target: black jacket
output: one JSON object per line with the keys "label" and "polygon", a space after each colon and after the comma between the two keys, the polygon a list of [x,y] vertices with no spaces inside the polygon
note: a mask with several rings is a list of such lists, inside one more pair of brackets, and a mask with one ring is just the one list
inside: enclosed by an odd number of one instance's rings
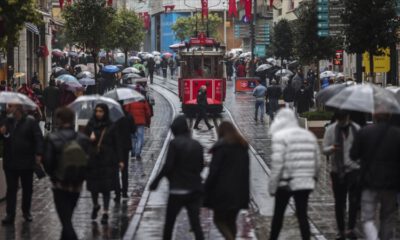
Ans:
{"label": "black jacket", "polygon": [[146,65],[148,70],[150,71],[154,71],[155,67],[155,62],[153,58],[149,58],[147,61],[147,65]]}
{"label": "black jacket", "polygon": [[295,103],[297,110],[298,113],[308,112],[311,106],[311,101],[312,97],[311,93],[308,88],[303,88],[305,89],[300,89],[300,90],[296,92],[295,99]]}
{"label": "black jacket", "polygon": [[230,144],[220,140],[210,150],[213,155],[210,167],[210,172],[205,183],[205,192],[206,196],[204,204],[207,207],[218,210],[230,210],[247,209],[250,201],[250,186],[249,161],[248,148],[237,144]]}
{"label": "black jacket", "polygon": [[205,91],[201,89],[198,91],[197,102],[198,106],[202,107],[206,107],[208,104],[207,100],[207,96],[206,91]]}
{"label": "black jacket", "polygon": [[54,171],[56,170],[58,162],[62,160],[60,159],[63,149],[64,145],[68,142],[76,139],[84,151],[89,154],[90,143],[88,137],[82,133],[75,132],[73,128],[69,128],[65,129],[61,129],[55,132],[48,135],[45,142],[44,149],[44,157],[43,161],[45,169],[48,174],[53,182],[58,181],[54,176]]}
{"label": "black jacket", "polygon": [[121,145],[124,151],[128,151],[132,149],[132,134],[134,134],[135,133],[137,128],[133,118],[129,113],[122,118],[118,120],[115,124],[118,130],[121,143]]}
{"label": "black jacket", "polygon": [[283,93],[283,98],[285,102],[294,102],[296,93],[294,88],[292,87],[290,83],[284,88]]}
{"label": "black jacket", "polygon": [[204,166],[203,148],[199,142],[190,138],[188,127],[184,117],[178,117],[173,123],[171,127],[173,134],[174,132],[175,138],[170,143],[165,163],[162,169],[151,185],[151,189],[155,189],[162,178],[167,177],[169,181],[169,185],[170,189],[180,189],[189,190],[195,192],[201,192],[203,189],[201,173]]}
{"label": "black jacket", "polygon": [[367,188],[381,190],[400,190],[400,129],[396,127],[391,126],[387,123],[380,123],[363,128],[359,131],[354,141],[351,149],[350,156],[353,160],[361,159],[361,163],[362,187]]}
{"label": "black jacket", "polygon": [[35,155],[42,155],[43,151],[43,136],[40,128],[38,123],[32,117],[28,116],[24,116],[18,123],[14,118],[7,118],[4,123],[7,129],[8,134],[1,136],[4,142],[3,161],[3,168],[6,170],[32,170],[34,166],[35,162]]}
{"label": "black jacket", "polygon": [[50,87],[46,87],[43,92],[43,100],[44,104],[47,108],[51,110],[55,110],[59,105],[60,95],[60,91],[57,87],[53,86],[48,86]]}
{"label": "black jacket", "polygon": [[282,91],[280,87],[275,85],[268,87],[267,90],[267,95],[268,99],[279,99],[281,97]]}
{"label": "black jacket", "polygon": [[[117,187],[119,162],[123,161],[123,151],[118,129],[115,124],[108,122],[98,122],[93,119],[91,119],[85,129],[85,133],[89,138],[93,131],[96,137],[96,141],[91,144],[89,166],[87,180],[87,187],[89,191],[96,192],[106,192],[116,190]],[[105,128],[105,132],[99,151],[97,146],[101,137],[101,133]]]}

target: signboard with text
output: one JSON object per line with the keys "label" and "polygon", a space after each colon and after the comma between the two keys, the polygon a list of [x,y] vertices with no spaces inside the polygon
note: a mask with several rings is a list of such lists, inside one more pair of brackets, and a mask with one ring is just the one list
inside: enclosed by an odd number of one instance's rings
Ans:
{"label": "signboard with text", "polygon": [[[389,72],[390,70],[390,50],[389,48],[383,50],[383,55],[379,56],[373,56],[373,63],[374,67],[373,71],[376,73],[382,73]],[[368,73],[370,72],[370,66],[369,53],[364,53],[363,56],[363,67],[365,68],[365,72]]]}

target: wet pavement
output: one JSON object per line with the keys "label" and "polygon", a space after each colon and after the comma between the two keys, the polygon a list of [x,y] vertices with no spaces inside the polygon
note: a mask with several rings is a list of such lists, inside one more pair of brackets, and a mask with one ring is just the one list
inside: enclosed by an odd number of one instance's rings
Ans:
{"label": "wet pavement", "polygon": [[[101,225],[99,220],[93,223],[90,218],[92,207],[90,195],[87,191],[83,191],[77,207],[74,214],[73,221],[74,226],[80,239],[84,240],[95,239],[121,239],[124,234],[141,198],[144,189],[168,132],[168,127],[171,122],[171,116],[170,106],[163,96],[154,92],[155,103],[154,110],[155,115],[152,119],[152,123],[150,128],[146,129],[145,140],[142,157],[143,161],[137,161],[131,160],[129,168],[129,192],[130,198],[126,201],[116,204],[112,199],[110,209],[110,217],[109,224],[105,226]],[[35,180],[32,204],[32,213],[34,221],[31,223],[24,223],[19,210],[17,212],[16,222],[14,227],[5,227],[0,225],[0,240],[54,240],[58,239],[61,231],[61,226],[53,205],[53,198],[50,185],[48,179],[43,179],[39,181]],[[5,214],[5,202],[0,202],[0,213],[1,219]]]}

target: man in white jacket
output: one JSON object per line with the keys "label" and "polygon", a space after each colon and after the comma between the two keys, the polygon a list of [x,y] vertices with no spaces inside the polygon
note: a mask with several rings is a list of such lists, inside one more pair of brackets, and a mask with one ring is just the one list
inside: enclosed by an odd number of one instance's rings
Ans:
{"label": "man in white jacket", "polygon": [[310,230],[307,213],[308,201],[309,195],[315,187],[318,174],[320,151],[316,137],[310,132],[300,127],[297,119],[293,110],[287,108],[279,111],[272,124],[269,132],[272,136],[272,150],[271,173],[269,188],[270,195],[275,196],[275,203],[274,216],[272,222],[270,238],[272,240],[278,239],[279,233],[282,227],[284,214],[289,200],[293,195],[296,206],[296,214],[298,219],[303,240],[310,239]]}

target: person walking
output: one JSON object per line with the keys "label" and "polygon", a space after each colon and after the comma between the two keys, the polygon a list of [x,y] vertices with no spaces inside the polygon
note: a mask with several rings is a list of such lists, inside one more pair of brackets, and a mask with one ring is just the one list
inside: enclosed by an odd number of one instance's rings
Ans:
{"label": "person walking", "polygon": [[260,111],[260,120],[263,124],[264,120],[265,108],[265,99],[267,91],[267,88],[262,84],[258,83],[257,87],[253,90],[253,95],[256,99],[255,104],[255,115],[254,119],[256,123],[258,120],[258,114]]}
{"label": "person walking", "polygon": [[[336,121],[327,127],[324,135],[323,146],[323,153],[333,158],[330,159],[331,165],[331,174],[332,188],[335,201],[335,213],[338,232],[336,240],[357,239],[354,229],[355,229],[358,211],[360,207],[360,197],[361,193],[358,182],[360,174],[359,167],[360,169],[359,163],[351,160],[350,157],[350,151],[355,137],[359,128],[359,126],[351,121],[349,113],[342,111],[337,111],[335,114]],[[345,217],[346,209],[348,209],[348,227],[346,232],[345,225]],[[349,199],[349,208],[347,208],[347,199]]]}
{"label": "person walking", "polygon": [[282,94],[282,92],[281,87],[277,85],[277,81],[276,80],[272,80],[271,82],[271,86],[268,87],[266,95],[267,95],[269,107],[269,112],[270,120],[272,121],[274,120],[274,116],[279,109],[279,100]]}
{"label": "person walking", "polygon": [[109,115],[109,107],[105,104],[101,103],[96,105],[94,114],[88,123],[85,129],[85,133],[89,138],[92,144],[88,168],[87,183],[87,188],[91,193],[93,205],[93,210],[91,216],[92,220],[96,220],[100,206],[98,202],[98,197],[101,192],[103,198],[103,213],[101,221],[102,224],[107,224],[109,217],[108,213],[110,200],[110,192],[118,190],[117,188],[118,174],[118,168],[123,168],[123,156],[119,133],[116,125],[111,123]]}
{"label": "person walking", "polygon": [[236,74],[237,77],[246,77],[246,66],[243,60],[239,60],[239,64],[237,65]]}
{"label": "person walking", "polygon": [[202,118],[210,131],[214,126],[213,126],[208,122],[207,117],[207,108],[208,104],[207,99],[207,87],[204,85],[202,85],[199,90],[198,92],[197,101],[197,117],[194,125],[194,129],[199,130],[201,129],[198,126]]}
{"label": "person walking", "polygon": [[269,132],[272,136],[272,151],[271,172],[269,186],[269,191],[272,196],[275,196],[275,203],[274,214],[271,227],[270,240],[277,240],[282,226],[285,211],[291,197],[295,198],[296,214],[299,224],[302,238],[304,240],[310,240],[310,229],[307,212],[309,195],[315,187],[318,174],[320,152],[318,142],[315,136],[310,132],[300,127],[293,110],[285,108],[278,112],[274,121],[271,125]]}
{"label": "person walking", "polygon": [[285,87],[283,91],[283,99],[285,103],[285,107],[289,108],[294,109],[294,102],[296,93],[294,88],[293,88],[290,80],[287,85]]}
{"label": "person walking", "polygon": [[160,67],[161,65],[161,67],[164,80],[167,79],[168,62],[168,60],[164,58],[162,58],[161,63]]}
{"label": "person walking", "polygon": [[9,104],[7,110],[8,118],[4,120],[0,127],[0,136],[3,141],[3,167],[5,175],[7,188],[6,195],[6,216],[2,221],[2,225],[13,225],[15,220],[18,188],[21,183],[22,192],[22,209],[23,217],[27,223],[32,221],[31,209],[31,205],[33,189],[33,179],[34,167],[41,164],[43,152],[43,137],[38,122],[31,117],[26,115],[22,105],[14,104]]}
{"label": "person walking", "polygon": [[237,232],[236,220],[240,210],[248,208],[250,199],[250,182],[248,144],[244,138],[239,133],[232,123],[228,122],[222,122],[218,128],[218,142],[212,147],[210,151],[213,155],[210,165],[210,172],[205,182],[205,196],[204,206],[211,208],[214,212],[214,222],[217,227],[226,240],[234,240]]}
{"label": "person walking", "polygon": [[168,61],[168,65],[170,70],[171,78],[172,79],[174,79],[174,75],[176,67],[176,63],[174,57],[170,57]]}
{"label": "person walking", "polygon": [[50,129],[50,126],[54,129],[54,126],[51,126],[53,123],[53,115],[56,109],[58,108],[60,99],[60,91],[57,86],[56,88],[55,80],[50,80],[49,85],[49,86],[44,89],[43,96],[43,100],[45,108],[46,123],[48,123],[48,129]]}
{"label": "person walking", "polygon": [[148,72],[149,73],[150,83],[153,84],[154,73],[156,64],[156,62],[155,62],[153,57],[149,57],[151,58],[148,58],[147,62],[147,66]]}
{"label": "person walking", "polygon": [[[394,235],[396,227],[397,212],[398,208],[397,203],[397,194],[400,190],[400,129],[390,124],[390,114],[377,113],[373,115],[375,123],[360,130],[356,136],[350,151],[350,156],[352,160],[356,161],[360,158],[361,168],[361,185],[362,189],[361,200],[361,217],[364,233],[365,240],[374,240],[378,239],[383,240],[395,239]],[[380,219],[380,223],[379,232],[376,226],[375,219]],[[377,217],[378,211],[378,205],[380,205],[379,217]],[[386,112],[383,107],[380,112]]]}
{"label": "person walking", "polygon": [[304,113],[309,111],[312,103],[312,94],[306,86],[307,85],[303,84],[300,89],[300,90],[296,92],[295,99],[295,107],[298,114]]}
{"label": "person walking", "polygon": [[136,160],[141,160],[141,153],[144,142],[144,135],[145,127],[150,127],[150,123],[152,114],[150,107],[147,101],[143,100],[141,101],[135,102],[128,104],[124,106],[126,112],[128,112],[133,118],[135,122],[136,126],[136,130],[135,134],[132,134],[132,152],[131,156],[136,158]]}
{"label": "person walking", "polygon": [[157,74],[160,75],[160,73],[161,63],[162,59],[160,55],[156,55],[154,58],[155,62],[155,69]]}
{"label": "person walking", "polygon": [[[120,137],[122,150],[124,167],[120,171],[120,175],[119,173],[121,179],[118,179],[117,184],[118,184],[118,188],[116,192],[116,199],[115,197],[116,203],[120,201],[121,194],[124,199],[128,198],[128,181],[129,177],[128,173],[129,167],[129,160],[130,158],[129,153],[132,149],[132,138],[131,136],[135,134],[137,128],[134,119],[124,108],[121,101],[121,106],[124,111],[125,116],[119,119],[115,124],[118,129],[118,134]],[[121,187],[120,181],[123,185]]]}
{"label": "person walking", "polygon": [[61,107],[55,113],[55,121],[59,127],[57,131],[48,135],[45,143],[44,158],[44,167],[49,176],[52,183],[52,188],[55,208],[62,226],[61,240],[77,240],[78,238],[73,226],[72,221],[73,213],[79,199],[82,186],[86,176],[90,143],[88,137],[82,133],[75,132],[73,127],[75,119],[75,115],[73,111],[66,107]]}
{"label": "person walking", "polygon": [[181,115],[174,120],[171,126],[171,130],[175,137],[170,143],[165,163],[161,171],[152,182],[150,186],[150,190],[156,190],[159,183],[163,177],[167,177],[169,182],[169,195],[163,235],[163,240],[168,240],[172,239],[172,235],[176,218],[182,208],[185,207],[188,213],[190,224],[196,240],[203,240],[204,238],[199,216],[202,197],[203,187],[201,174],[204,164],[203,148],[199,142],[190,137],[190,131],[185,117]]}
{"label": "person walking", "polygon": [[231,59],[227,59],[225,62],[225,63],[227,78],[228,81],[232,81],[233,71],[233,60]]}

